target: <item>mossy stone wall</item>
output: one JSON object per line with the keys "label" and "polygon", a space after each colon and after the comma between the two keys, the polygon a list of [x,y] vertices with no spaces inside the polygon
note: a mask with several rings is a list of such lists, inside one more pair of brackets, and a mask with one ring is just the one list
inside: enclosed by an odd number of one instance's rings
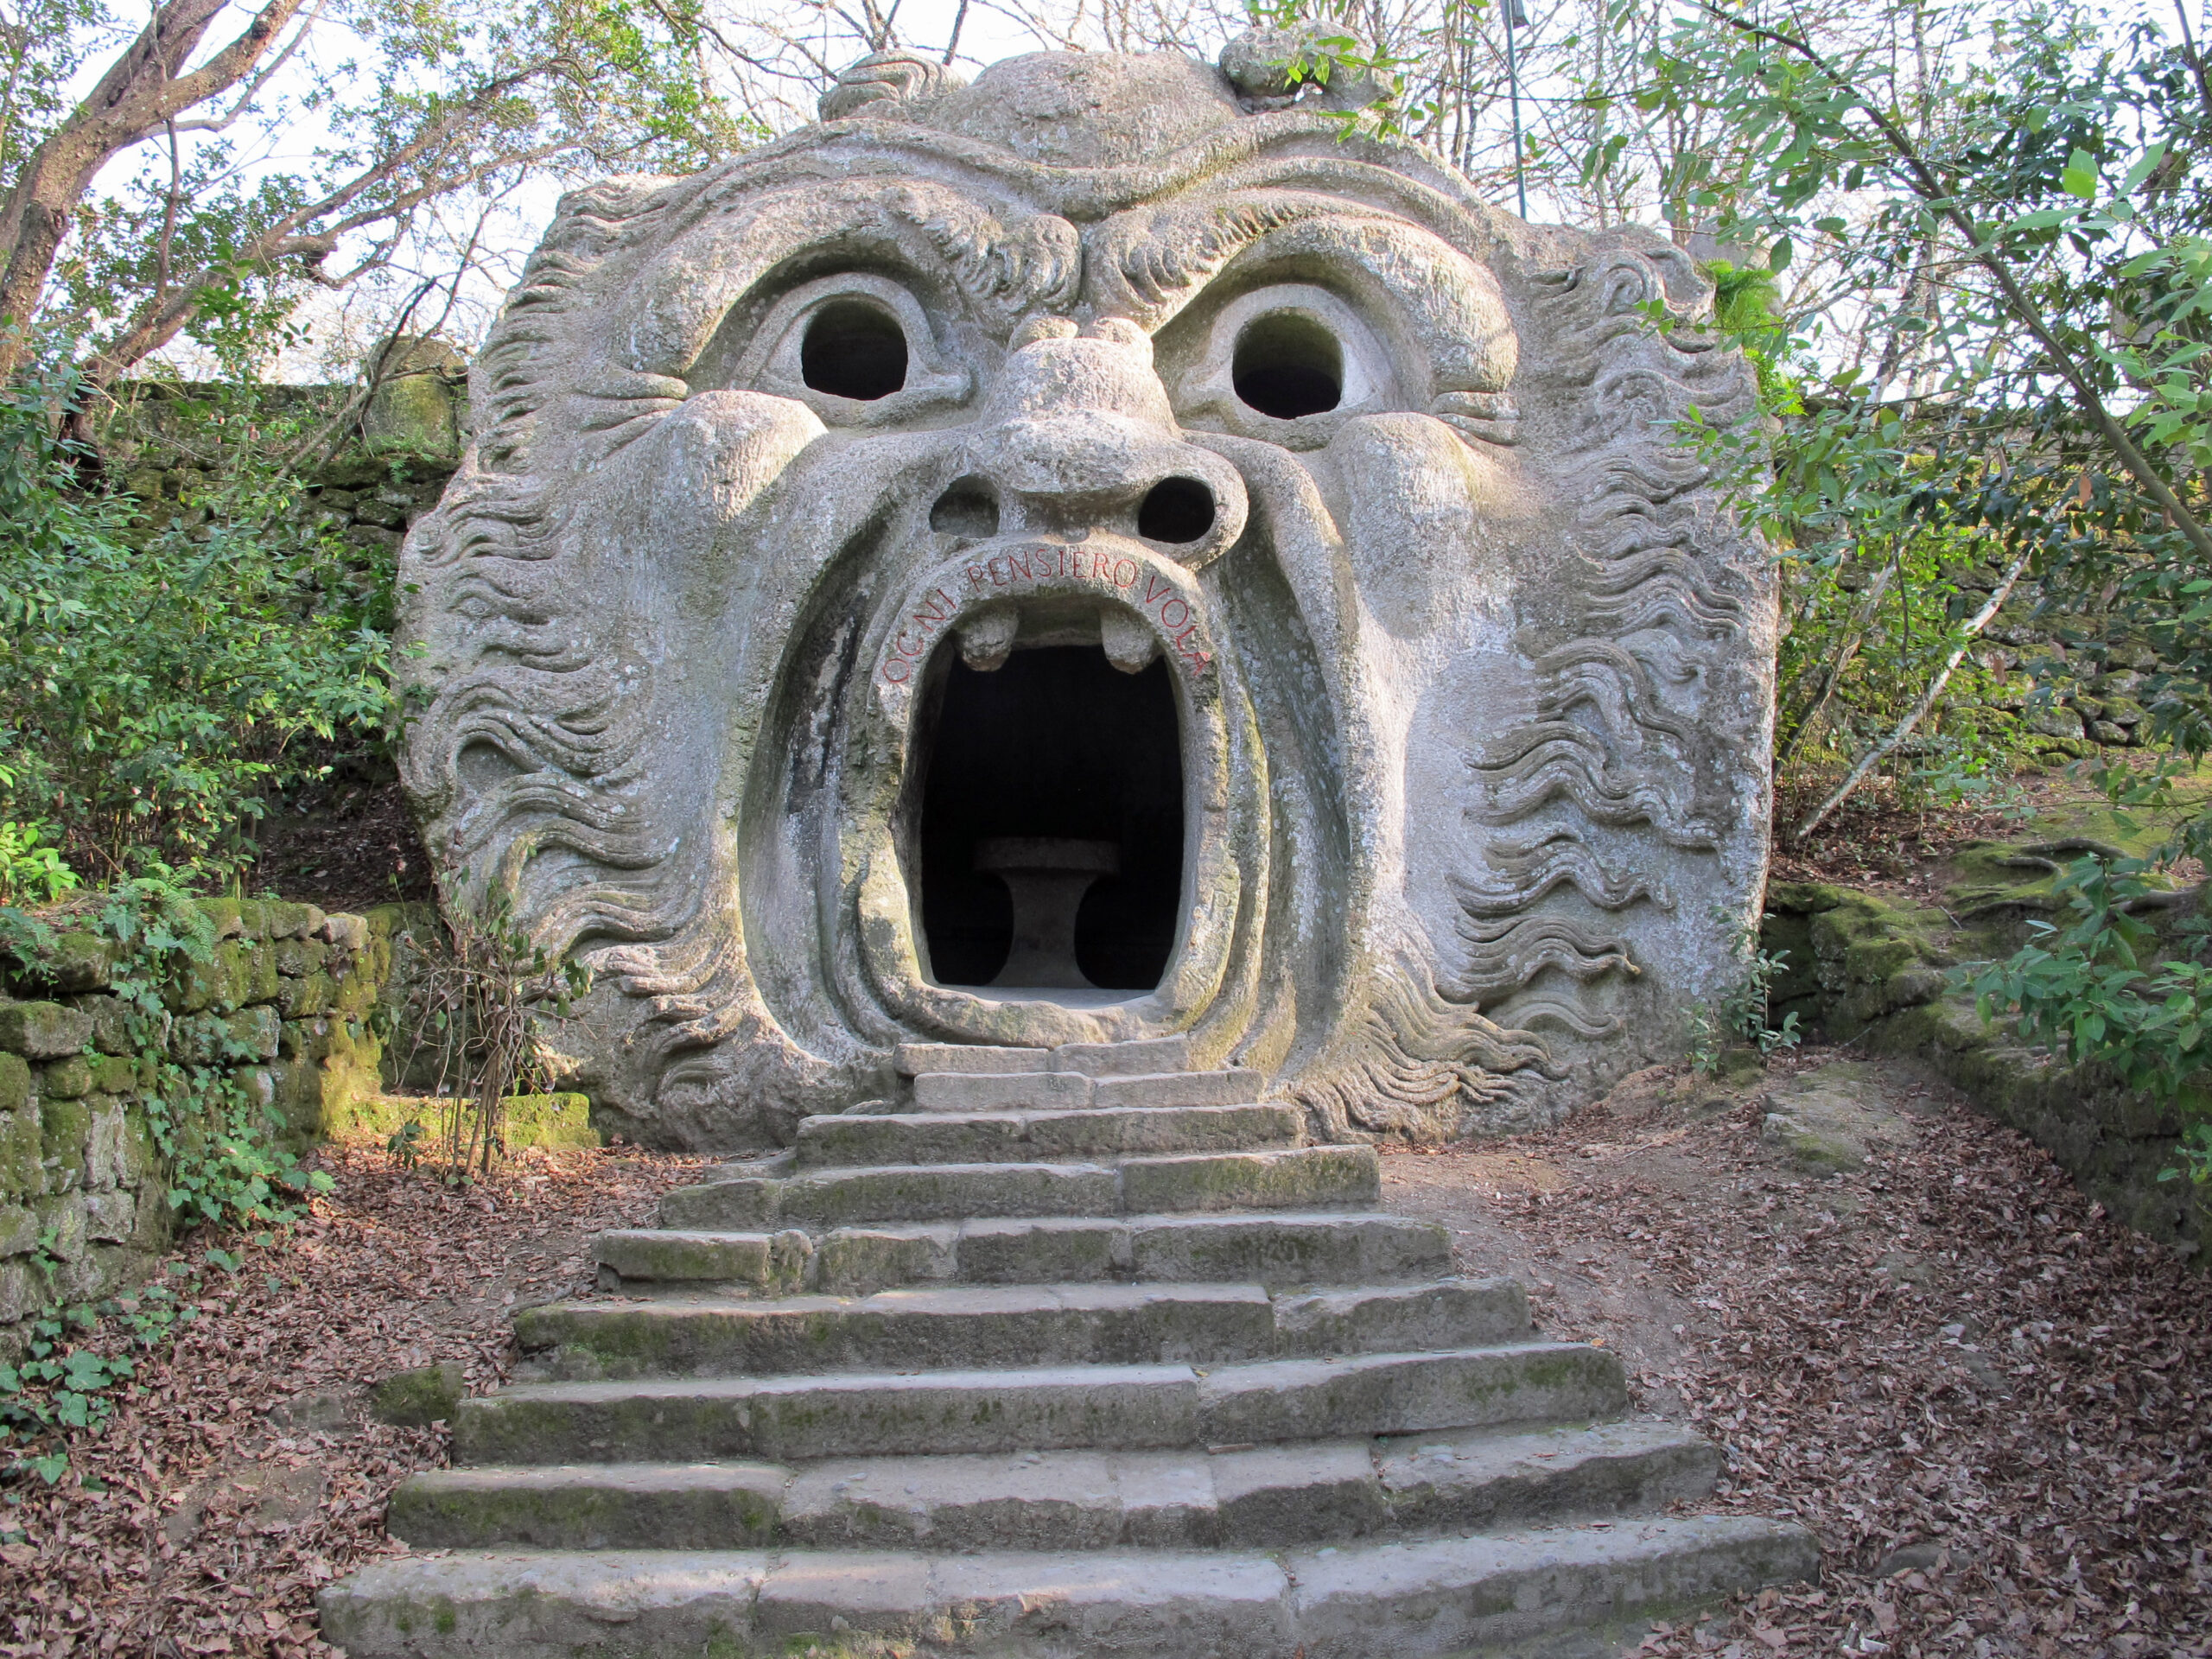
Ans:
{"label": "mossy stone wall", "polygon": [[[7,1327],[49,1302],[95,1300],[138,1281],[170,1241],[171,1209],[144,1102],[151,1069],[127,1029],[124,1005],[111,990],[115,947],[94,933],[63,930],[35,968],[0,978],[0,1350],[8,1347]],[[381,1048],[370,1016],[391,969],[391,916],[333,915],[301,903],[200,900],[218,934],[212,961],[194,964],[165,988],[158,1037],[168,1057],[184,1065],[225,1069],[251,1099],[278,1114],[282,1138],[298,1147],[315,1141],[359,1097],[379,1093]]]}
{"label": "mossy stone wall", "polygon": [[[1980,1109],[2050,1150],[2081,1187],[2120,1220],[2152,1237],[2200,1251],[2209,1217],[2189,1182],[2159,1180],[2160,1172],[2174,1165],[2182,1124],[2177,1114],[2120,1084],[2100,1068],[2068,1066],[2021,1042],[2008,1023],[1985,1024],[1970,996],[1948,989],[1953,965],[2008,954],[2025,937],[2020,918],[2043,910],[2037,895],[2050,886],[2047,875],[2037,880],[2014,880],[2005,895],[1954,908],[1916,907],[1840,887],[1812,883],[1775,884],[1770,890],[1761,944],[1769,953],[1787,953],[1783,973],[1772,986],[1770,1020],[1794,1010],[1808,1033],[1870,1052],[1912,1057],[1968,1096]],[[1962,879],[2049,861],[2005,856],[2011,849],[1971,848],[1958,861]],[[1981,896],[1964,880],[1948,895],[1954,901]]]}

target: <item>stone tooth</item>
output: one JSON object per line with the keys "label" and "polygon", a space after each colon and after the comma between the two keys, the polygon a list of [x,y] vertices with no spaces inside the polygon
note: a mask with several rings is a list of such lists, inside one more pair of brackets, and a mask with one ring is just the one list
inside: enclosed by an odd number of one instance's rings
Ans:
{"label": "stone tooth", "polygon": [[1099,613],[1099,628],[1102,645],[1109,662],[1122,672],[1135,674],[1147,667],[1158,653],[1159,645],[1156,634],[1136,617],[1117,607],[1103,607]]}
{"label": "stone tooth", "polygon": [[1003,665],[1012,652],[1021,619],[1018,608],[1011,605],[992,605],[976,612],[960,624],[959,637],[962,658],[969,668],[980,671],[994,671]]}

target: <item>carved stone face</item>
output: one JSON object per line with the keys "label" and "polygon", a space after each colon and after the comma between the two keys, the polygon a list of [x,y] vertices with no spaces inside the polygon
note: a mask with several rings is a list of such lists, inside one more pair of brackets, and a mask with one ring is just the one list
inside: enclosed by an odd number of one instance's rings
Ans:
{"label": "carved stone face", "polygon": [[1476,203],[1456,178],[1411,151],[1351,140],[1311,107],[1257,108],[1216,69],[1179,56],[1015,59],[962,88],[912,60],[871,60],[824,102],[828,122],[691,179],[616,181],[569,197],[473,372],[476,447],[403,556],[412,670],[426,696],[405,772],[448,882],[506,880],[529,926],[597,968],[588,1015],[563,1037],[601,1104],[643,1140],[729,1149],[788,1138],[793,1119],[886,1093],[893,1046],[910,1039],[1042,1046],[1190,1033],[1201,1059],[1261,1067],[1332,1134],[1516,1127],[1546,1119],[1626,1069],[1681,1050],[1688,1007],[1726,988],[1763,882],[1774,608],[1760,550],[1737,534],[1666,425],[1692,408],[1719,422],[1751,408],[1746,368],[1693,326],[1707,292],[1683,256],[1648,235],[1536,230]]}

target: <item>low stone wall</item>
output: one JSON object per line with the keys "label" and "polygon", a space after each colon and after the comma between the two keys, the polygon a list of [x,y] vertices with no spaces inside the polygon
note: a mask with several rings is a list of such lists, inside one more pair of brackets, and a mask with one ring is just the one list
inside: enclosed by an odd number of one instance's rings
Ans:
{"label": "low stone wall", "polygon": [[378,1092],[380,1047],[370,1014],[391,966],[389,918],[324,913],[312,906],[270,901],[204,900],[219,938],[212,957],[163,986],[151,1039],[133,1040],[129,1006],[113,992],[116,949],[94,933],[59,931],[35,966],[0,976],[0,1350],[10,1349],[9,1327],[49,1302],[94,1300],[137,1281],[169,1241],[172,1211],[145,1102],[156,1063],[165,1058],[200,1075],[218,1071],[281,1119],[280,1137],[298,1149],[316,1140],[356,1097]]}
{"label": "low stone wall", "polygon": [[1787,953],[1784,973],[1771,988],[1771,1020],[1794,1011],[1806,1031],[1865,1052],[1911,1057],[1966,1094],[1981,1110],[2047,1148],[2083,1190],[2138,1232],[2197,1252],[2204,1243],[2208,1217],[2187,1181],[2159,1181],[2159,1172],[2172,1166],[2182,1125],[2177,1116],[2096,1068],[2071,1068],[2020,1042],[2007,1024],[1985,1025],[1970,996],[1948,992],[1948,968],[2009,953],[2021,939],[2020,916],[2039,907],[2024,893],[1965,912],[1982,925],[1961,926],[1945,909],[1902,906],[1871,894],[1822,884],[1776,884],[1769,893],[1761,943],[1770,953]]}

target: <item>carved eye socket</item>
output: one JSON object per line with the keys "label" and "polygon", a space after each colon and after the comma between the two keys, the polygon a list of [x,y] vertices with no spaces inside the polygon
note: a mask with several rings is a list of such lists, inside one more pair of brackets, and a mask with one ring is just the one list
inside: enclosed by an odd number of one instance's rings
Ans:
{"label": "carved eye socket", "polygon": [[780,295],[760,315],[745,305],[734,309],[688,377],[693,387],[745,387],[803,401],[828,425],[876,428],[931,416],[964,401],[973,386],[969,372],[945,358],[929,312],[906,284],[874,272],[847,272],[814,279]]}
{"label": "carved eye socket", "polygon": [[806,387],[825,394],[860,401],[877,401],[903,389],[906,382],[909,354],[906,334],[896,319],[879,306],[864,300],[842,299],[821,307],[809,322],[800,351],[801,377]]}
{"label": "carved eye socket", "polygon": [[1385,340],[1348,298],[1313,283],[1277,283],[1245,289],[1217,304],[1196,303],[1158,337],[1155,349],[1179,418],[1187,425],[1244,435],[1294,449],[1321,448],[1348,419],[1397,406],[1402,377]]}
{"label": "carved eye socket", "polygon": [[1237,337],[1230,374],[1237,398],[1258,413],[1282,421],[1334,410],[1343,398],[1344,355],[1338,340],[1319,321],[1299,314],[1285,312],[1262,315],[1248,323]]}

